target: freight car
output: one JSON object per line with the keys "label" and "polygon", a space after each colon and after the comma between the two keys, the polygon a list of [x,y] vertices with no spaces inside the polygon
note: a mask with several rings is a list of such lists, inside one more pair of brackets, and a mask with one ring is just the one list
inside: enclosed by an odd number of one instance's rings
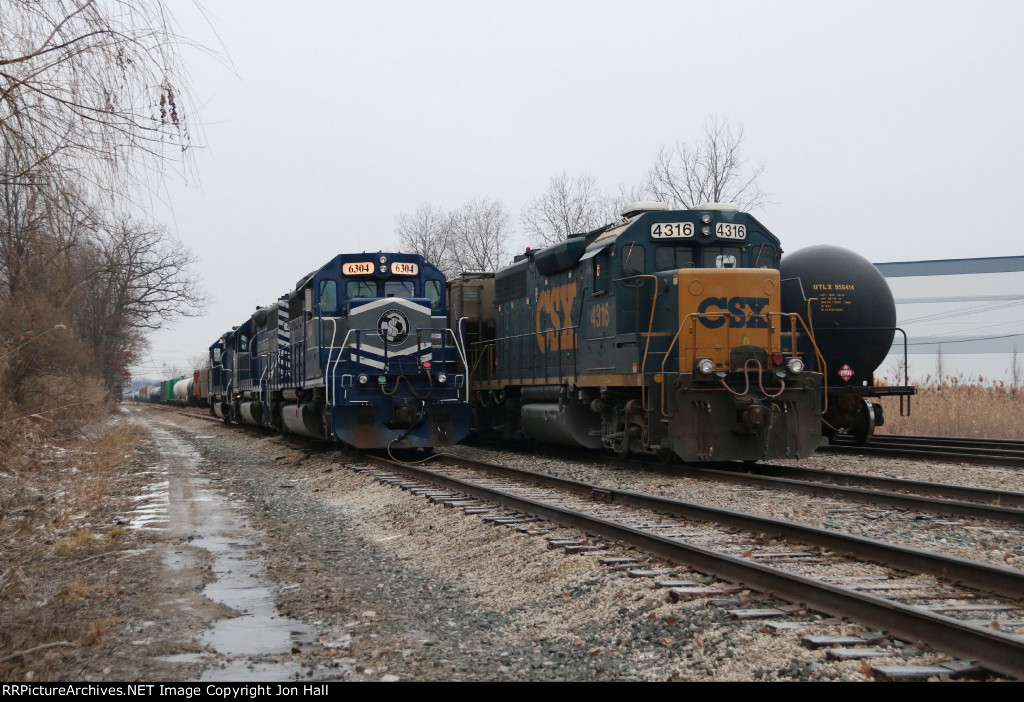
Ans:
{"label": "freight car", "polygon": [[727,205],[714,204],[675,212],[660,203],[636,203],[623,211],[622,221],[538,251],[529,251],[493,275],[471,274],[451,283],[450,324],[459,320],[469,355],[474,424],[481,434],[614,450],[617,454],[640,453],[689,461],[754,460],[806,456],[824,443],[820,419],[825,396],[822,363],[810,363],[818,354],[812,330],[798,313],[781,308],[780,241],[754,217]]}
{"label": "freight car", "polygon": [[444,446],[459,442],[469,431],[468,364],[451,328],[445,325],[446,281],[442,273],[420,255],[396,253],[342,254],[300,280],[292,291],[220,337],[210,348],[206,396],[211,413],[225,420],[260,425],[315,438],[330,438],[358,448],[410,448]]}
{"label": "freight car", "polygon": [[854,252],[836,246],[818,245],[802,249],[783,258],[781,264],[783,310],[798,313],[813,333],[813,344],[821,354],[811,354],[812,336],[797,334],[797,347],[808,360],[809,368],[820,371],[826,379],[823,420],[823,433],[830,439],[840,432],[850,433],[860,445],[868,443],[876,428],[884,423],[883,407],[871,398],[899,396],[901,413],[910,411],[910,396],[916,392],[912,386],[886,386],[876,384],[874,373],[890,352],[897,332],[903,335],[903,378],[907,379],[906,336],[896,325],[896,310],[894,298],[883,276],[869,261]]}

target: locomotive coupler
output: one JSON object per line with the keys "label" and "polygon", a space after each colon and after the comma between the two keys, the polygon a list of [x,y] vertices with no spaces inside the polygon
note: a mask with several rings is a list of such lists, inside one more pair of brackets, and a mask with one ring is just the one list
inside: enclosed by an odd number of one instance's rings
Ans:
{"label": "locomotive coupler", "polygon": [[770,409],[749,395],[736,398],[737,420],[735,433],[739,435],[757,435],[770,420]]}

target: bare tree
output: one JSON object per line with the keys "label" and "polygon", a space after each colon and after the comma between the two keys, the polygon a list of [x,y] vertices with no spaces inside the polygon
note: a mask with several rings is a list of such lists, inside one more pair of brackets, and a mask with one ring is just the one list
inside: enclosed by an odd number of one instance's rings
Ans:
{"label": "bare tree", "polygon": [[77,190],[94,189],[116,202],[131,197],[149,177],[160,178],[160,164],[168,157],[185,158],[190,143],[188,94],[177,49],[185,41],[174,32],[170,12],[162,0],[5,0],[0,19],[0,147],[4,152],[0,182],[25,187],[40,187],[49,194],[62,190],[61,184],[74,183]]}
{"label": "bare tree", "polygon": [[508,209],[502,202],[484,197],[477,197],[465,204],[453,214],[453,225],[454,243],[453,256],[456,274],[465,271],[494,271],[506,263],[508,238],[512,235],[509,227],[510,215]]}
{"label": "bare tree", "polygon": [[762,163],[748,169],[741,151],[744,135],[743,124],[733,128],[727,119],[712,117],[706,122],[704,139],[695,145],[680,141],[673,147],[662,147],[646,177],[646,187],[655,198],[673,207],[690,208],[709,202],[732,202],[747,212],[768,202],[767,196],[756,183],[766,167]]}
{"label": "bare tree", "polygon": [[574,234],[590,231],[607,222],[611,207],[610,200],[600,189],[592,175],[584,174],[572,179],[564,172],[557,176],[552,176],[547,190],[527,203],[521,214],[521,221],[531,243],[540,246],[549,246],[564,240]]}
{"label": "bare tree", "polygon": [[649,201],[658,199],[648,192],[646,185],[634,186],[627,186],[623,184],[619,184],[618,193],[612,197],[607,202],[607,216],[606,221],[613,222],[619,219],[626,206],[639,201]]}
{"label": "bare tree", "polygon": [[395,229],[403,251],[421,254],[436,265],[449,279],[465,271],[492,271],[503,265],[507,256],[508,237],[512,234],[509,226],[510,216],[507,208],[502,202],[478,196],[457,209],[448,212],[424,202],[412,215],[401,213],[397,216]]}
{"label": "bare tree", "polygon": [[126,381],[128,368],[143,345],[147,332],[160,328],[162,324],[175,318],[201,314],[206,301],[190,269],[195,260],[192,253],[163,230],[122,219],[115,227],[103,234],[99,242],[78,252],[80,280],[70,297],[75,301],[75,328],[99,366],[92,369],[102,379],[112,393]]}
{"label": "bare tree", "polygon": [[[165,0],[7,0],[0,11],[0,340],[6,340],[2,364],[25,370],[0,381],[0,385],[16,389],[33,386],[33,375],[60,372],[102,379],[110,395],[116,395],[127,369],[145,343],[145,332],[174,317],[197,313],[202,300],[190,271],[192,255],[160,227],[145,225],[125,214],[148,204],[138,199],[158,184],[168,164],[190,168],[191,107],[178,50],[189,42],[177,34]],[[78,350],[45,363],[34,361],[51,352],[45,345]],[[31,345],[9,340],[32,339]]]}
{"label": "bare tree", "polygon": [[415,253],[423,256],[448,275],[455,268],[454,249],[453,214],[427,203],[422,203],[413,214],[401,213],[396,217],[395,231],[398,235],[402,250],[409,253]]}

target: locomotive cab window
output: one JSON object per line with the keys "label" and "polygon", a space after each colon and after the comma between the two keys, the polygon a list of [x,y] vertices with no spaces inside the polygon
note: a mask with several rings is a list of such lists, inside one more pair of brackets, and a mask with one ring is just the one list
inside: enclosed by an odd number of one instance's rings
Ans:
{"label": "locomotive cab window", "polygon": [[395,297],[410,298],[415,296],[415,282],[411,280],[390,280],[385,282],[385,297]]}
{"label": "locomotive cab window", "polygon": [[443,299],[442,301],[442,285],[440,281],[434,280],[426,280],[424,286],[425,297],[429,299],[432,311],[442,310]]}
{"label": "locomotive cab window", "polygon": [[335,314],[337,310],[337,284],[335,280],[322,280],[320,284],[319,306],[322,315],[326,315]]}
{"label": "locomotive cab window", "polygon": [[377,297],[377,285],[375,281],[359,280],[352,280],[347,282],[346,292],[347,298],[370,298]]}
{"label": "locomotive cab window", "polygon": [[740,247],[729,247],[706,247],[704,250],[704,257],[703,259],[705,268],[735,268],[740,267],[742,251]]}
{"label": "locomotive cab window", "polygon": [[681,246],[658,246],[655,250],[655,270],[660,271],[675,270],[694,267],[694,253],[692,248]]}
{"label": "locomotive cab window", "polygon": [[751,255],[751,268],[779,268],[778,254],[775,248],[764,244],[759,244],[753,251]]}
{"label": "locomotive cab window", "polygon": [[632,242],[623,245],[620,250],[620,254],[622,277],[630,277],[644,274],[646,271],[646,252],[644,246]]}

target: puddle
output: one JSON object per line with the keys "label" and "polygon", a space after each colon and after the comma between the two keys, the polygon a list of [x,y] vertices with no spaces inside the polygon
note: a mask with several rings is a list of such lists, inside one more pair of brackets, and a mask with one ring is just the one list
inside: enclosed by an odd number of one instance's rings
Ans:
{"label": "puddle", "polygon": [[[167,545],[163,558],[169,581],[194,578],[201,551],[205,551],[212,562],[213,581],[206,585],[201,594],[210,601],[224,604],[239,615],[216,620],[201,636],[201,642],[217,652],[160,657],[165,661],[192,664],[205,661],[209,666],[201,677],[201,681],[230,681],[234,680],[293,681],[302,671],[301,666],[289,662],[293,647],[313,642],[313,631],[302,622],[280,615],[276,610],[272,585],[265,577],[264,563],[252,554],[258,535],[232,506],[230,500],[210,486],[211,481],[197,475],[203,459],[183,441],[170,432],[150,424],[151,432],[164,461],[153,470],[165,479],[149,485],[131,519],[132,528],[165,530],[180,543]],[[188,610],[192,607],[187,600],[171,600],[155,604]],[[262,658],[284,656],[284,662],[267,662]]]}

